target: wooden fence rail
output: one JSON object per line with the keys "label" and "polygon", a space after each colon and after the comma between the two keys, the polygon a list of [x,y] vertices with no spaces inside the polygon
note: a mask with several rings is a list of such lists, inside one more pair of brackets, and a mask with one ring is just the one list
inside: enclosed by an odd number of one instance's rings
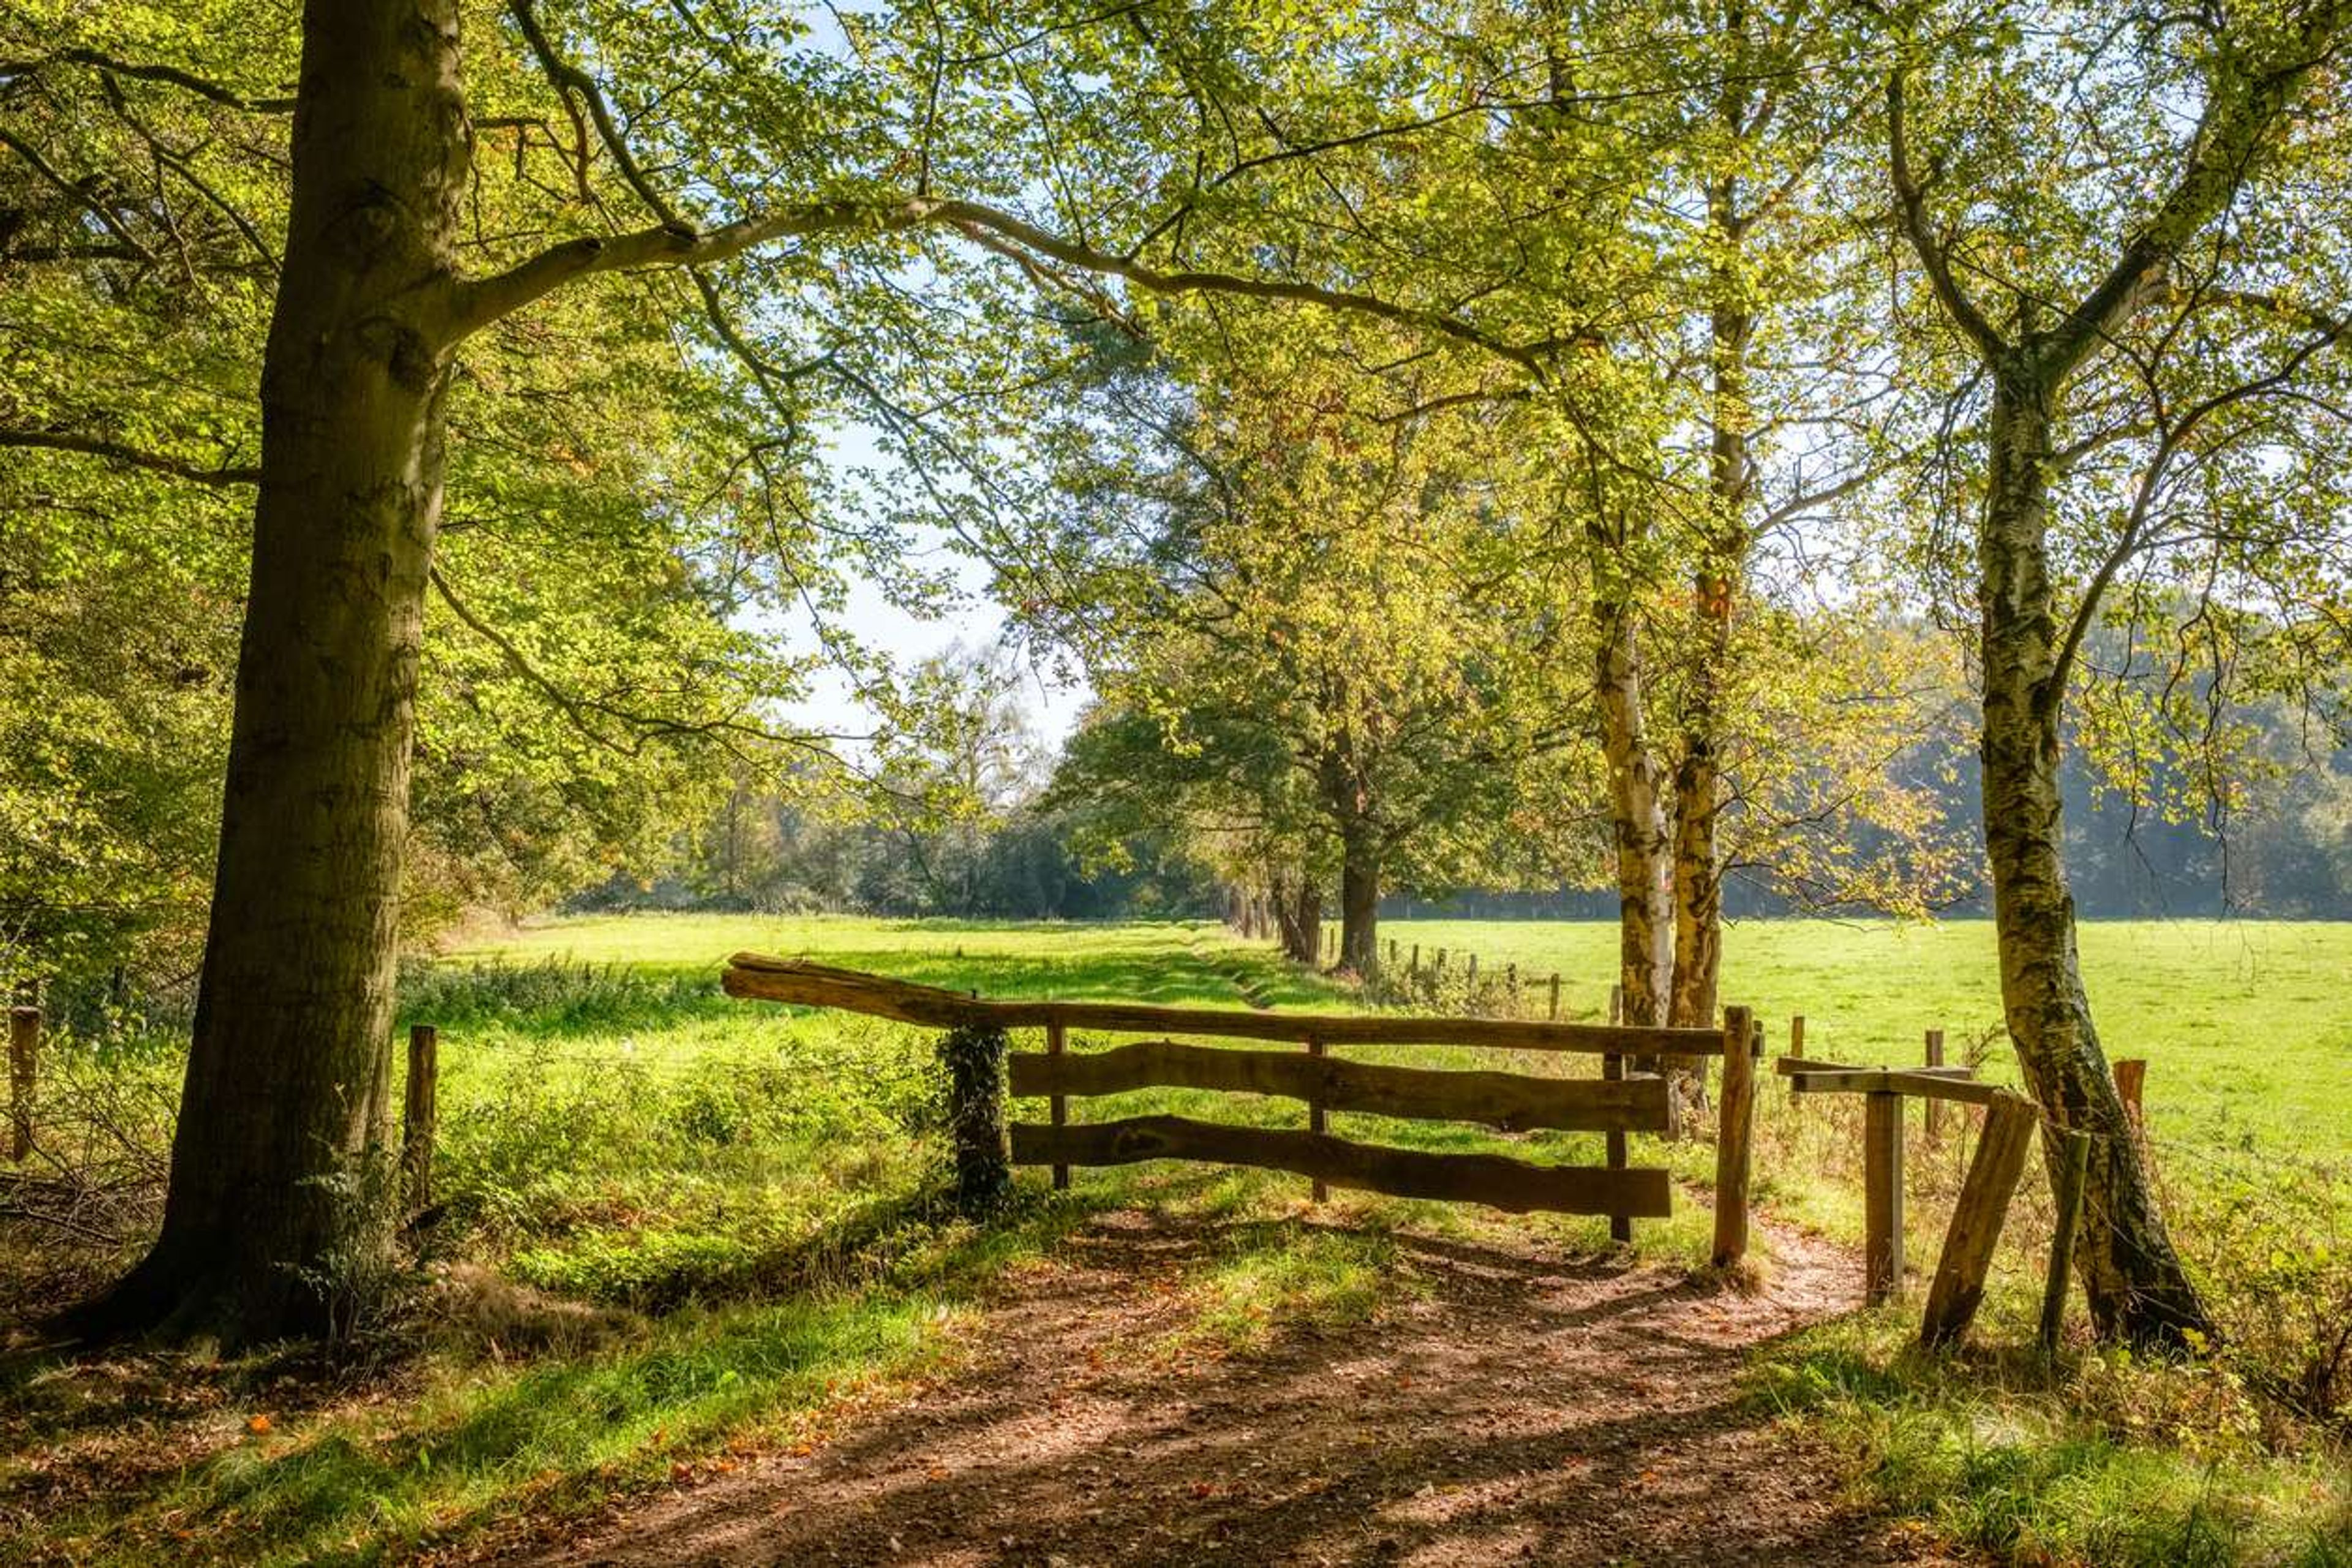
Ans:
{"label": "wooden fence rail", "polygon": [[[1610,1215],[1620,1236],[1633,1220],[1670,1214],[1673,1182],[1664,1168],[1630,1168],[1623,1152],[1625,1132],[1666,1131],[1671,1112],[1665,1079],[1622,1070],[1627,1057],[1727,1055],[1725,1132],[1718,1148],[1717,1261],[1730,1264],[1745,1251],[1754,1060],[1761,1041],[1746,1009],[1727,1009],[1724,1029],[1664,1028],[1512,1019],[1305,1014],[1055,1001],[998,1001],[797,960],[741,953],[730,962],[723,986],[733,996],[835,1007],[954,1031],[1044,1028],[1045,1050],[1008,1054],[1010,1093],[1049,1100],[1050,1121],[1003,1129],[1013,1163],[1050,1165],[1060,1186],[1070,1166],[1181,1158],[1278,1170],[1309,1178],[1318,1197],[1331,1185],[1410,1197],[1479,1202],[1517,1213],[1538,1209]],[[1608,1163],[1599,1166],[1549,1165],[1499,1154],[1412,1150],[1350,1142],[1326,1130],[1336,1112],[1608,1133]],[[1305,1102],[1305,1131],[1234,1125],[1163,1114],[1076,1125],[1068,1120],[1066,1100],[1162,1087],[1267,1094]],[[1604,1071],[1599,1079],[1565,1079],[1500,1071],[1431,1069],[1345,1060],[1335,1049],[1360,1045],[1423,1045],[1600,1054]],[[1158,1037],[1087,1052],[1072,1048],[1071,1033],[1160,1034],[1288,1041],[1304,1052],[1250,1049]]]}

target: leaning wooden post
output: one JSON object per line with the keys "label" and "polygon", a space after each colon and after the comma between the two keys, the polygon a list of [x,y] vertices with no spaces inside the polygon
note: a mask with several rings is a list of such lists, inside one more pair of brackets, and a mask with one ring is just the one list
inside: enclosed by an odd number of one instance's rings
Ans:
{"label": "leaning wooden post", "polygon": [[1416,942],[1412,945],[1407,972],[1408,982],[1418,983],[1420,973],[1420,944]]}
{"label": "leaning wooden post", "polygon": [[[1790,1021],[1789,1056],[1801,1061],[1804,1058],[1805,1038],[1805,1017],[1801,1015],[1791,1015]],[[1795,1079],[1789,1079],[1785,1103],[1792,1113],[1802,1103],[1802,1097],[1797,1093]]]}
{"label": "leaning wooden post", "polygon": [[1555,1022],[1559,1018],[1560,995],[1560,974],[1555,971],[1549,978],[1549,996],[1548,1017]]}
{"label": "leaning wooden post", "polygon": [[[1328,1113],[1320,1095],[1308,1100],[1308,1131],[1317,1134],[1326,1133],[1328,1126]],[[1318,1205],[1328,1200],[1327,1184],[1319,1177],[1313,1180],[1311,1185],[1311,1200]],[[1323,1042],[1310,1039],[1305,1044],[1308,1057],[1319,1058],[1326,1056],[1327,1048]]]}
{"label": "leaning wooden post", "polygon": [[437,1121],[437,1030],[433,1025],[416,1024],[409,1030],[406,1079],[404,1082],[402,1162],[404,1189],[409,1212],[417,1214],[432,1205],[432,1164]]}
{"label": "leaning wooden post", "polygon": [[[1923,1132],[1926,1142],[1932,1145],[1940,1142],[1941,1102],[1932,1096],[1923,1097]],[[1944,1032],[1940,1029],[1925,1030],[1923,1056],[1924,1065],[1931,1068],[1943,1067],[1945,1058]]]}
{"label": "leaning wooden post", "polygon": [[2145,1058],[2124,1058],[2113,1062],[2113,1071],[2116,1088],[2128,1121],[2136,1135],[2145,1137],[2144,1108],[2144,1086],[2147,1064]]}
{"label": "leaning wooden post", "polygon": [[968,1022],[946,1032],[939,1047],[948,1070],[955,1181],[954,1202],[966,1214],[983,1213],[1000,1204],[1011,1188],[1011,1164],[1006,1113],[1007,1039],[1004,1028],[991,1022]]}
{"label": "leaning wooden post", "polygon": [[2038,1341],[2044,1354],[2054,1354],[2058,1347],[2076,1234],[2078,1229],[2091,1145],[2090,1134],[2080,1130],[2063,1130],[2063,1146],[2058,1167],[2055,1223],[2039,1326]]}
{"label": "leaning wooden post", "polygon": [[1740,1261],[1748,1247],[1750,1175],[1755,1105],[1755,1031],[1751,1010],[1741,1005],[1725,1008],[1723,1033],[1724,1059],[1719,1104],[1713,1262],[1717,1268],[1728,1268]]}
{"label": "leaning wooden post", "polygon": [[[1058,1057],[1066,1051],[1066,1027],[1058,1018],[1048,1022],[1046,1028],[1046,1051],[1049,1056]],[[1049,1098],[1049,1119],[1052,1126],[1058,1129],[1066,1124],[1066,1098],[1056,1093]],[[1058,1163],[1051,1167],[1052,1185],[1055,1190],[1066,1190],[1070,1184],[1070,1166]]]}
{"label": "leaning wooden post", "polygon": [[1612,986],[1609,1005],[1609,1022],[1612,1026],[1621,1025],[1623,1021],[1624,1003],[1624,987],[1621,984]]}
{"label": "leaning wooden post", "polygon": [[1864,1096],[1865,1268],[1865,1301],[1874,1306],[1902,1294],[1904,1268],[1903,1158],[1904,1109],[1900,1093],[1873,1090]]}
{"label": "leaning wooden post", "polygon": [[[1622,1171],[1628,1168],[1629,1159],[1627,1134],[1620,1128],[1605,1132],[1605,1163],[1611,1171]],[[1611,1081],[1621,1081],[1625,1076],[1624,1057],[1613,1052],[1602,1056],[1601,1079]],[[1609,1222],[1611,1237],[1613,1242],[1627,1243],[1633,1239],[1633,1224],[1631,1216],[1612,1214]]]}
{"label": "leaning wooden post", "polygon": [[2004,1094],[1990,1101],[1978,1142],[1956,1204],[1928,1296],[1921,1332],[1922,1343],[1932,1348],[1956,1344],[1962,1339],[1980,1303],[1993,1255],[2039,1120],[2035,1105],[2021,1097]]}
{"label": "leaning wooden post", "polygon": [[32,1153],[34,1143],[33,1104],[36,1091],[38,1051],[42,1016],[37,1005],[16,1005],[10,1011],[9,1050],[12,1120],[11,1161],[22,1162]]}

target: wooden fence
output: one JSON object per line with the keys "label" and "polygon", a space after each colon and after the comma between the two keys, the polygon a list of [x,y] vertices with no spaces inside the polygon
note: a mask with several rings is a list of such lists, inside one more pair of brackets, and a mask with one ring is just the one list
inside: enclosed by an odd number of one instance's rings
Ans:
{"label": "wooden fence", "polygon": [[[732,959],[722,982],[730,996],[840,1008],[945,1029],[1044,1029],[1045,1050],[1009,1055],[1011,1092],[1048,1100],[1050,1121],[1013,1123],[1004,1132],[1013,1163],[1053,1166],[1062,1185],[1068,1167],[1180,1158],[1285,1171],[1325,1185],[1527,1210],[1607,1215],[1621,1222],[1671,1214],[1673,1184],[1666,1169],[1629,1166],[1616,1137],[1608,1164],[1594,1166],[1543,1164],[1500,1154],[1427,1152],[1352,1142],[1326,1130],[1332,1111],[1483,1123],[1506,1130],[1664,1131],[1671,1114],[1664,1079],[1624,1069],[1628,1058],[1724,1056],[1715,1252],[1726,1266],[1745,1254],[1757,1037],[1748,1009],[1728,1008],[1722,1031],[1486,1018],[1343,1016],[1055,1001],[996,1001],[805,962],[746,953]],[[1247,1127],[1164,1114],[1073,1124],[1068,1100],[1161,1087],[1254,1093],[1301,1100],[1308,1112],[1305,1129]],[[1501,1071],[1434,1069],[1353,1061],[1331,1052],[1366,1045],[1436,1046],[1599,1054],[1603,1077],[1569,1079]],[[1071,1033],[1160,1036],[1100,1050],[1070,1050]],[[1173,1036],[1282,1041],[1304,1048],[1295,1052],[1199,1045]]]}

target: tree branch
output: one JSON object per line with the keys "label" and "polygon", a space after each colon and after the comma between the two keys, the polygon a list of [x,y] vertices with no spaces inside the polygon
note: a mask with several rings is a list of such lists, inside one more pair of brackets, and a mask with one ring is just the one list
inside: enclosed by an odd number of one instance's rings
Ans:
{"label": "tree branch", "polygon": [[2004,353],[2008,345],[1962,288],[1951,268],[1948,248],[1933,233],[1926,211],[1924,192],[1912,174],[1907,144],[1904,72],[1899,69],[1889,75],[1887,87],[1889,170],[1902,229],[1926,271],[1935,293],[1953,321],[1987,358]]}
{"label": "tree branch", "polygon": [[98,457],[120,464],[194,482],[220,488],[257,485],[262,472],[257,467],[221,466],[208,468],[189,460],[142,450],[110,439],[59,431],[0,429],[0,447],[48,449]]}

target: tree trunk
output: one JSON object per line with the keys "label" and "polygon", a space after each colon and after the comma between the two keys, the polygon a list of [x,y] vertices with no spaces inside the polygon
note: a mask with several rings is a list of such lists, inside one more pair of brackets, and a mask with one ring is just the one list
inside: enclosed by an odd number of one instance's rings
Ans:
{"label": "tree trunk", "polygon": [[72,1320],[86,1333],[158,1332],[242,1343],[327,1328],[346,1289],[386,1243],[389,1209],[364,1201],[383,1129],[422,603],[442,498],[446,283],[468,155],[455,0],[314,0],[306,7],[286,259],[264,360],[262,474],[208,939],[162,1234],[125,1280]]}
{"label": "tree trunk", "polygon": [[1360,977],[1370,978],[1377,967],[1378,907],[1381,895],[1381,855],[1376,835],[1367,826],[1357,825],[1343,833],[1340,895],[1342,925],[1339,967]]}
{"label": "tree trunk", "polygon": [[[1713,1027],[1716,1020],[1721,958],[1722,860],[1717,833],[1722,790],[1718,766],[1723,677],[1729,657],[1734,599],[1745,573],[1748,539],[1747,354],[1754,323],[1748,310],[1727,303],[1712,311],[1713,387],[1710,500],[1713,511],[1705,563],[1694,584],[1693,666],[1682,713],[1682,736],[1675,779],[1675,817],[1674,856],[1675,931],[1668,1023],[1681,1026]],[[1713,196],[1717,231],[1734,246],[1740,232],[1727,181]],[[1717,266],[1718,294],[1735,294],[1738,282]]]}
{"label": "tree trunk", "polygon": [[[1595,682],[1603,750],[1610,777],[1612,815],[1620,896],[1621,979],[1625,1023],[1643,1025],[1664,1023],[1673,973],[1675,929],[1674,863],[1660,763],[1647,738],[1642,661],[1630,606],[1603,601],[1595,605],[1602,635],[1595,658]],[[1696,1058],[1645,1058],[1638,1066],[1664,1073],[1670,1082],[1670,1136],[1680,1136],[1686,1110],[1704,1102],[1704,1088]]]}
{"label": "tree trunk", "polygon": [[2007,1026],[2027,1079],[2042,1108],[2063,1125],[2094,1134],[2083,1241],[2075,1253],[2095,1325],[2103,1337],[2122,1337],[2140,1345],[2180,1343],[2185,1331],[2210,1331],[2210,1321],[2166,1233],[2091,1016],[2076,952],[2074,907],[2063,862],[2060,719],[2063,695],[2055,679],[2060,623],[2047,552],[2048,476],[2055,469],[2048,379],[2025,350],[1995,365],[1988,490],[1979,539],[1983,685],[1982,797]]}
{"label": "tree trunk", "polygon": [[1284,954],[1295,962],[1313,965],[1321,962],[1322,897],[1312,877],[1302,872],[1296,874],[1276,873],[1273,880],[1271,900]]}

